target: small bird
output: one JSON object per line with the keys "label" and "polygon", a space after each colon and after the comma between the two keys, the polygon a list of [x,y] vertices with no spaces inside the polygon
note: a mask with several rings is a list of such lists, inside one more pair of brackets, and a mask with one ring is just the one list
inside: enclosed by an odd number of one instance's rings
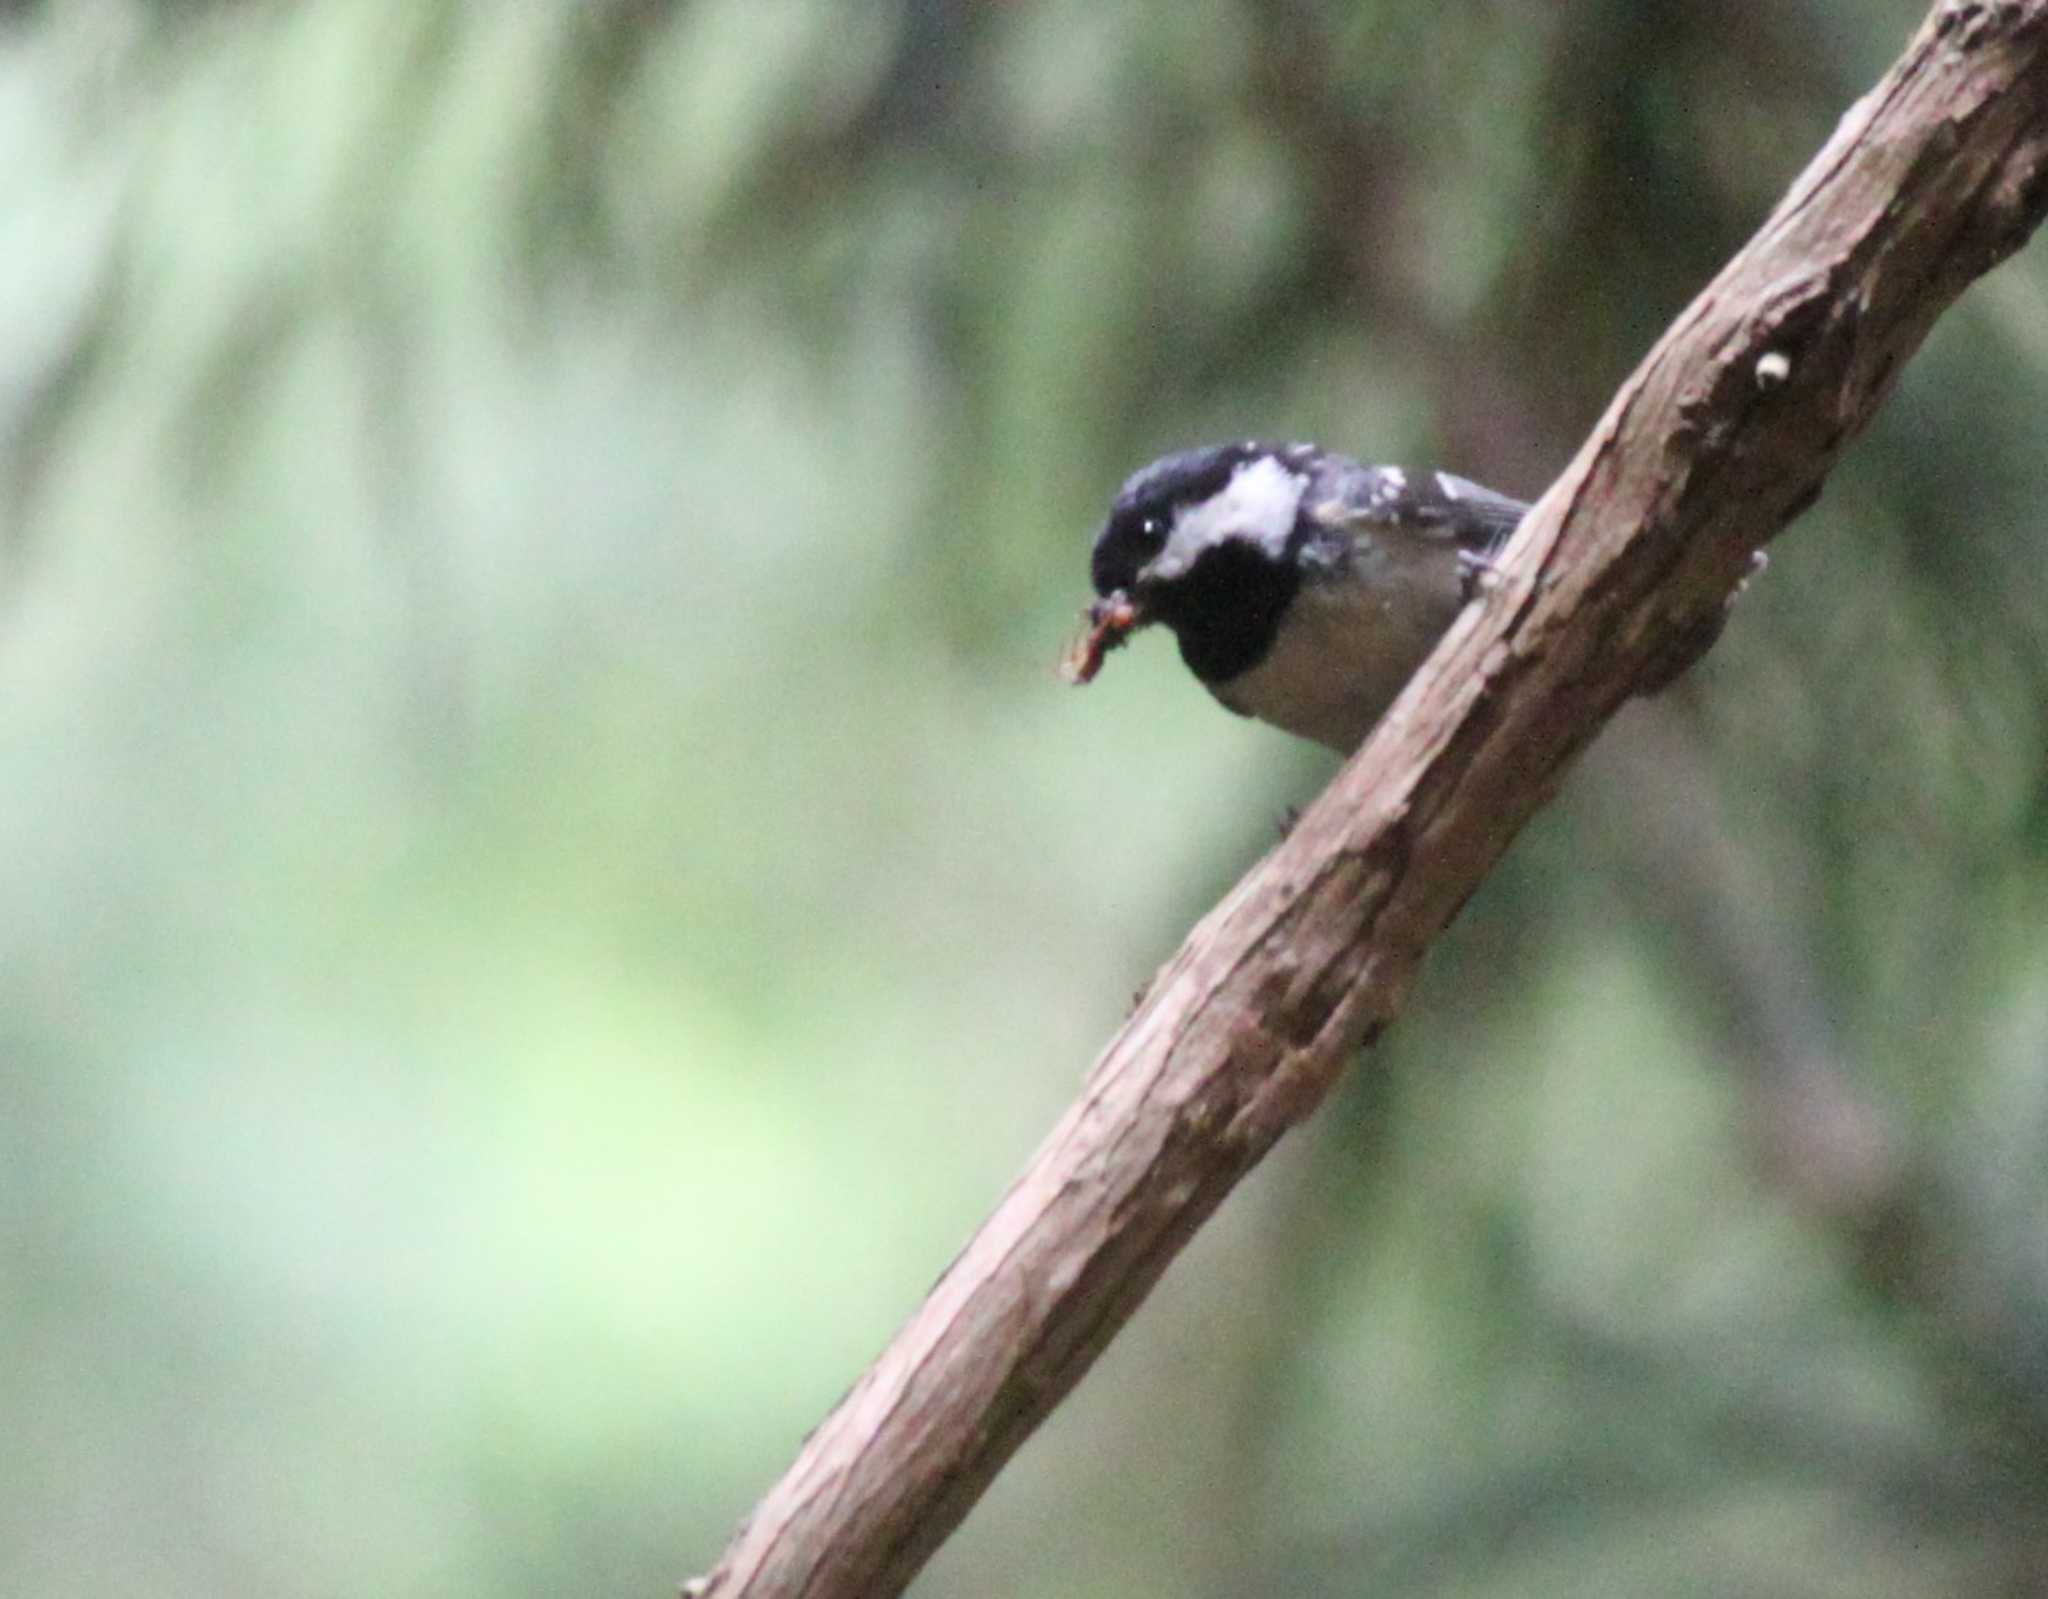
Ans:
{"label": "small bird", "polygon": [[1163,623],[1175,633],[1184,663],[1223,706],[1346,754],[1360,744],[1460,611],[1529,506],[1447,473],[1365,466],[1307,443],[1275,444],[1252,441],[1187,450],[1158,459],[1125,481],[1094,544],[1090,573],[1097,595],[1063,669],[1071,682],[1092,681],[1107,655],[1148,623]]}

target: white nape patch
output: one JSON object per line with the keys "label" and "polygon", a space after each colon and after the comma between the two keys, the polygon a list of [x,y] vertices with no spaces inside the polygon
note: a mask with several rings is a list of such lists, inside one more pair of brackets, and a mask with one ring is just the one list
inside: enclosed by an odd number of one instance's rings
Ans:
{"label": "white nape patch", "polygon": [[1141,580],[1170,581],[1185,574],[1205,550],[1232,539],[1255,544],[1277,559],[1283,556],[1307,481],[1267,454],[1240,467],[1225,487],[1207,499],[1180,509],[1163,551],[1139,573]]}
{"label": "white nape patch", "polygon": [[1445,499],[1454,503],[1463,500],[1463,491],[1459,479],[1446,473],[1437,473],[1434,478],[1439,491]]}

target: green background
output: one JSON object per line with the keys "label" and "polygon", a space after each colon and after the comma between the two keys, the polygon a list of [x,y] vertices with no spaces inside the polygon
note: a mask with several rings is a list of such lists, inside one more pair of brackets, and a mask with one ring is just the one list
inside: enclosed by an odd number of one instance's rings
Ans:
{"label": "green background", "polygon": [[[977,1224],[1067,1101],[1139,985],[1332,768],[1320,753],[1220,712],[1150,637],[1079,695],[1057,681],[1096,522],[1122,475],[1164,449],[1237,434],[1300,437],[1533,495],[1561,468],[1618,383],[1901,47],[1919,12],[1902,3],[954,3],[343,0],[322,4],[0,5],[0,1593],[660,1595],[700,1568]],[[2048,566],[2042,562],[2048,262],[2038,247],[1970,292],[1683,685],[1627,710],[1445,938],[1386,1046],[1242,1189],[914,1588],[918,1595],[2009,1595],[2048,1570]]]}

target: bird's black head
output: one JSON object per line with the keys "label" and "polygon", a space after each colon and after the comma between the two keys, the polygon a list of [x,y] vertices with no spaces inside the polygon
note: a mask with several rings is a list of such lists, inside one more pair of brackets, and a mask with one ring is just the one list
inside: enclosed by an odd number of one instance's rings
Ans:
{"label": "bird's black head", "polygon": [[1239,469],[1260,452],[1257,445],[1246,443],[1192,449],[1164,456],[1128,477],[1113,502],[1108,520],[1094,544],[1090,575],[1098,595],[1135,589],[1145,566],[1160,556],[1182,510],[1207,500],[1225,488]]}
{"label": "bird's black head", "polygon": [[1313,448],[1244,442],[1190,450],[1163,457],[1130,477],[1119,492],[1092,552],[1091,577],[1098,595],[1125,594],[1136,608],[1140,622],[1162,621],[1175,631],[1185,664],[1205,682],[1224,682],[1257,664],[1269,648],[1301,578],[1296,560],[1304,535],[1299,511]]}

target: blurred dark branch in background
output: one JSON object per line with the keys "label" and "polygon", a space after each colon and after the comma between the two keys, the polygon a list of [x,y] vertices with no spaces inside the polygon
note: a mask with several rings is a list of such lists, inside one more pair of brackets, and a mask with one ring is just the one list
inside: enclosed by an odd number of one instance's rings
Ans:
{"label": "blurred dark branch in background", "polygon": [[[1788,907],[1801,896],[1770,879],[1741,847],[1718,800],[1714,770],[1682,716],[1660,703],[1615,732],[1585,763],[1600,812],[1635,868],[1630,884],[1655,904],[1638,907],[1669,934],[1673,956],[1721,1032],[1722,1056],[1735,1068],[1749,1104],[1742,1118],[1762,1177],[1789,1203],[1848,1238],[1854,1263],[1876,1300],[1915,1317],[1954,1401],[1974,1414],[1986,1455],[2009,1464],[2048,1456],[2048,1369],[2030,1306],[2046,1297],[2038,1270],[1993,1247],[1997,1234],[1937,1155],[1918,1151],[1891,1123],[1839,1038]],[[1999,1515],[2012,1522],[2037,1490],[2028,1473],[2001,1484],[1978,1483],[1980,1510],[2002,1498]]]}
{"label": "blurred dark branch in background", "polygon": [[[1939,5],[1885,81],[1853,110],[1762,229],[1664,336],[1519,534],[1496,592],[1469,612],[1379,731],[1282,845],[1199,925],[1097,1065],[1085,1092],[908,1325],[812,1436],[786,1478],[763,1500],[696,1594],[877,1595],[898,1593],[968,1511],[1011,1454],[1083,1374],[1206,1217],[1277,1139],[1316,1107],[1350,1055],[1398,1014],[1423,953],[1602,725],[1633,695],[1663,686],[1707,649],[1756,549],[1813,500],[1842,447],[1870,418],[1932,323],[1966,285],[2021,245],[2048,209],[2048,3]],[[1768,1001],[1747,1021],[1814,1176],[1817,1203],[1853,1209],[1890,1185],[1882,1130],[1826,1068],[1826,1038],[1807,1018],[1793,980],[1748,985]]]}

